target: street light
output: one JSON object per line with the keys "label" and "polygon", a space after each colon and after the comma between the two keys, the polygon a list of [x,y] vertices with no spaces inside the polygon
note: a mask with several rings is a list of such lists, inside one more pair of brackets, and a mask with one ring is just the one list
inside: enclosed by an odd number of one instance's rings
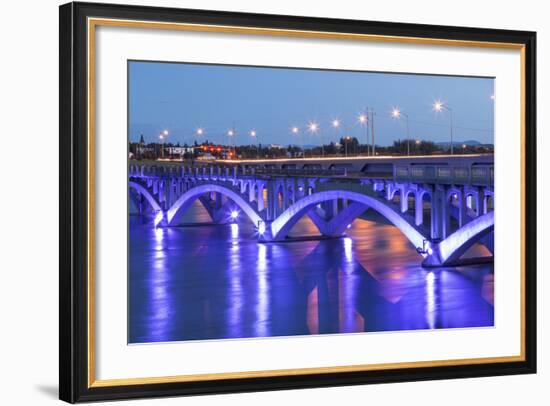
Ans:
{"label": "street light", "polygon": [[[232,142],[233,144],[233,154],[236,155],[236,149],[234,143],[234,138],[236,134],[236,132],[234,128],[227,130],[227,135],[230,140],[229,143],[231,147]],[[233,138],[233,140],[230,139]]]}
{"label": "street light", "polygon": [[341,121],[338,119],[333,119],[331,122],[331,126],[337,131],[340,127],[341,125]]}
{"label": "street light", "polygon": [[452,156],[454,152],[453,141],[453,113],[452,109],[441,101],[437,99],[434,103],[433,107],[436,112],[441,112],[446,109],[449,113],[450,121],[450,134],[451,150],[451,154]]}
{"label": "street light", "polygon": [[[300,132],[299,128],[297,126],[293,126],[291,129],[291,133],[294,135],[298,135]],[[305,158],[305,154],[304,141],[303,136],[301,138],[302,154],[303,156],[301,157]]]}
{"label": "street light", "polygon": [[249,134],[250,134],[250,136],[256,140],[257,146],[257,158],[259,159],[260,152],[259,151],[259,141],[258,139],[256,130],[251,130]]}
{"label": "street light", "polygon": [[410,156],[410,144],[409,123],[409,119],[408,114],[402,112],[398,107],[394,107],[392,111],[392,117],[395,119],[400,119],[402,116],[405,117],[406,123],[407,145],[407,156]]}
{"label": "street light", "polygon": [[348,142],[349,142],[351,138],[350,136],[346,136],[345,138],[344,136],[345,150],[345,156],[348,157]]}
{"label": "street light", "polygon": [[[367,108],[365,113],[361,113],[358,117],[359,124],[362,126],[366,126],[366,137],[367,153],[369,157],[371,148],[374,156],[374,110]],[[371,115],[370,124],[371,128],[372,138],[372,147],[370,146],[369,141],[369,112]]]}
{"label": "street light", "polygon": [[162,141],[161,150],[161,158],[164,158],[164,142],[165,138],[167,138],[169,134],[168,130],[164,129],[159,135],[159,139]]}
{"label": "street light", "polygon": [[[312,134],[316,134],[319,130],[319,125],[315,122],[310,122],[308,125],[308,129]],[[323,158],[324,156],[324,144],[322,139],[321,138],[322,156]]]}
{"label": "street light", "polygon": [[[367,124],[368,118],[366,114],[362,113],[358,116],[358,121],[361,126],[363,126]],[[367,147],[367,154],[368,156],[369,149],[368,130],[368,126],[366,131],[367,137],[367,143],[366,141]]]}

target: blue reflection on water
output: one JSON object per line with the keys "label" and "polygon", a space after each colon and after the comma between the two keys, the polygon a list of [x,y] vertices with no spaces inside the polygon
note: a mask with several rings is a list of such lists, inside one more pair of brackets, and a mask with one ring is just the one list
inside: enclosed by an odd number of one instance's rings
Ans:
{"label": "blue reflection on water", "polygon": [[[466,327],[491,326],[494,321],[492,264],[446,269],[425,270],[419,266],[420,258],[414,249],[396,228],[376,219],[357,220],[347,232],[347,238],[264,244],[259,244],[254,236],[254,226],[239,218],[239,223],[155,229],[152,224],[137,216],[130,217],[129,291],[129,343],[135,343],[246,337],[254,337]],[[316,228],[305,218],[297,224],[293,232],[299,236],[316,234]],[[193,221],[208,221],[207,215],[195,207],[189,215]]]}

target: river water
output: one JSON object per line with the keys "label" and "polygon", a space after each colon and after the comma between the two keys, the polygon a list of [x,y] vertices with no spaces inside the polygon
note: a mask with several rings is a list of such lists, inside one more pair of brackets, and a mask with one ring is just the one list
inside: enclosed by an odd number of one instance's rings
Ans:
{"label": "river water", "polygon": [[[373,215],[354,222],[345,237],[334,239],[304,238],[298,241],[262,244],[257,242],[252,225],[244,217],[233,224],[210,226],[207,212],[197,202],[185,216],[186,227],[156,228],[140,216],[130,215],[129,236],[129,343],[140,343],[214,339],[321,334],[492,326],[494,322],[493,289],[493,264],[428,270],[420,267],[421,257],[398,229]],[[304,218],[292,230],[291,236],[314,236],[318,233],[310,220]],[[474,247],[478,254],[483,251],[483,246]]]}

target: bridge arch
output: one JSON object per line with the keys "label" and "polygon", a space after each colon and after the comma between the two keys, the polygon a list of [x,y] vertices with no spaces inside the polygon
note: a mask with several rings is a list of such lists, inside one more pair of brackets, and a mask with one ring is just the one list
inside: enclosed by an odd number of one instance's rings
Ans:
{"label": "bridge arch", "polygon": [[438,244],[438,252],[440,263],[444,265],[448,265],[457,262],[460,257],[475,243],[494,230],[494,210],[484,215],[477,217],[450,235]]}
{"label": "bridge arch", "polygon": [[138,183],[134,181],[129,181],[128,183],[128,187],[133,189],[135,190],[144,196],[152,208],[155,212],[161,211],[162,209],[160,205],[155,198],[148,189],[139,183]]}
{"label": "bridge arch", "polygon": [[207,184],[194,187],[181,195],[168,211],[166,218],[168,225],[174,225],[185,211],[201,196],[210,192],[217,192],[227,197],[240,207],[241,209],[256,226],[262,219],[251,206],[248,202],[247,202],[236,192],[228,188],[214,184]]}
{"label": "bridge arch", "polygon": [[[355,192],[335,190],[329,190],[315,193],[304,197],[291,206],[272,222],[271,227],[271,234],[273,239],[277,240],[285,238],[290,230],[296,223],[303,216],[316,205],[325,201],[340,199],[346,199],[352,202],[358,203],[364,206],[364,210],[370,208],[378,212],[402,231],[415,247],[422,247],[424,242],[427,238],[395,210],[382,201],[370,196]],[[361,214],[362,210],[358,210],[359,214],[355,214],[354,218]],[[348,221],[354,220],[347,218]]]}

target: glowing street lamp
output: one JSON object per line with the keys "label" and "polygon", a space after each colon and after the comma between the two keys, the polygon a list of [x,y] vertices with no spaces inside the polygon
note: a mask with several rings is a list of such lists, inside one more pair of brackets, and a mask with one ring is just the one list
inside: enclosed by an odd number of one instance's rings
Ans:
{"label": "glowing street lamp", "polygon": [[[299,127],[295,126],[294,126],[292,127],[291,128],[291,132],[292,134],[297,136],[300,132],[300,131]],[[304,141],[303,136],[301,137],[302,157],[305,158],[305,154]]]}
{"label": "glowing street lamp", "polygon": [[233,145],[233,154],[236,155],[236,149],[234,143],[234,137],[236,136],[236,132],[234,128],[232,128],[227,131],[227,135],[229,139],[229,142],[230,146]]}
{"label": "glowing street lamp", "polygon": [[258,139],[256,130],[251,130],[249,133],[250,136],[256,140],[257,146],[257,158],[259,159],[260,152],[259,147],[259,141]]}
{"label": "glowing street lamp", "polygon": [[441,111],[446,110],[449,112],[450,122],[450,134],[451,150],[451,154],[452,156],[454,152],[453,141],[453,114],[452,109],[441,101],[437,99],[434,103],[433,107],[434,111],[439,112],[443,112]]}
{"label": "glowing street lamp", "polygon": [[161,158],[164,158],[164,140],[168,137],[169,133],[168,130],[165,129],[159,134],[159,138],[162,142],[161,151]]}
{"label": "glowing street lamp", "polygon": [[406,123],[407,144],[407,156],[410,156],[410,144],[409,123],[409,119],[408,114],[402,112],[398,107],[394,107],[392,111],[392,117],[395,119],[400,119],[401,117],[405,117]]}
{"label": "glowing street lamp", "polygon": [[[316,134],[319,130],[319,125],[315,122],[310,122],[308,125],[308,129],[312,134]],[[324,143],[322,139],[321,138],[322,156],[323,158],[324,156]]]}
{"label": "glowing street lamp", "polygon": [[[369,110],[367,107],[366,113],[361,113],[358,117],[358,121],[361,126],[366,126],[366,132],[367,156],[370,155],[370,151],[371,147],[369,145]],[[372,118],[370,121],[371,131],[373,135],[372,144],[372,148],[373,154],[374,156],[374,127],[373,123],[374,117],[374,111],[370,110],[371,115],[372,113]]]}
{"label": "glowing street lamp", "polygon": [[344,137],[345,150],[345,156],[348,157],[348,143],[351,139],[352,138],[348,135],[349,136]]}
{"label": "glowing street lamp", "polygon": [[333,119],[331,122],[331,126],[336,130],[338,130],[341,126],[341,121],[338,119]]}

